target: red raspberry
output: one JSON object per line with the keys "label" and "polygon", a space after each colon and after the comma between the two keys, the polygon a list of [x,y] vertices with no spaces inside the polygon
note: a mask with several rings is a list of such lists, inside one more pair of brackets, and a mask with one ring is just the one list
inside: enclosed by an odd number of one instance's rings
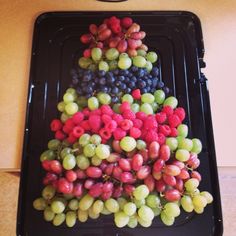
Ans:
{"label": "red raspberry", "polygon": [[91,113],[88,115],[99,115],[99,117],[102,113],[100,109],[96,109],[89,112]]}
{"label": "red raspberry", "polygon": [[174,111],[172,107],[170,106],[164,106],[162,110],[162,112],[166,113],[167,116],[172,115]]}
{"label": "red raspberry", "polygon": [[125,110],[127,111],[124,111],[122,115],[124,119],[134,120],[136,117],[134,112],[130,110]]}
{"label": "red raspberry", "polygon": [[90,58],[91,56],[91,49],[85,49],[83,53],[83,56],[86,58]]}
{"label": "red raspberry", "polygon": [[104,114],[103,114],[101,118],[104,124],[109,123],[112,119],[112,117],[108,115]]}
{"label": "red raspberry", "polygon": [[112,116],[114,112],[113,112],[112,108],[108,105],[103,105],[100,107],[102,114],[106,114],[111,116],[111,114]]}
{"label": "red raspberry", "polygon": [[85,120],[81,122],[80,125],[85,131],[87,131],[91,130],[91,128],[89,124],[89,121],[87,120]]}
{"label": "red raspberry", "polygon": [[110,122],[105,124],[105,129],[111,131],[112,132],[117,128],[117,124],[116,121],[112,120]]}
{"label": "red raspberry", "polygon": [[76,125],[80,124],[80,122],[84,120],[84,114],[82,112],[79,112],[75,113],[72,117],[72,119],[75,125],[76,123]]}
{"label": "red raspberry", "polygon": [[112,118],[115,122],[116,120],[116,122],[118,125],[125,119],[121,116],[123,115],[118,114],[114,113],[116,114],[113,114]]}
{"label": "red raspberry", "polygon": [[57,131],[61,129],[62,129],[63,124],[62,123],[60,120],[56,119],[52,120],[52,121],[50,125],[51,131]]}
{"label": "red raspberry", "polygon": [[73,135],[72,131],[69,135],[69,138],[68,136],[67,141],[71,144],[75,143],[77,140],[77,138]]}
{"label": "red raspberry", "polygon": [[125,119],[120,123],[120,126],[122,129],[127,131],[128,130],[133,126],[133,122],[131,120]]}
{"label": "red raspberry", "polygon": [[171,128],[171,132],[169,136],[173,137],[177,137],[178,135],[178,130],[175,128]]}
{"label": "red raspberry", "polygon": [[122,129],[121,128],[117,128],[113,133],[114,139],[116,140],[120,140],[124,137],[126,136],[126,132]]}
{"label": "red raspberry", "polygon": [[90,115],[88,121],[89,125],[94,132],[98,131],[101,127],[102,123],[101,116],[97,115]]}
{"label": "red raspberry", "polygon": [[74,127],[71,127],[67,125],[64,125],[62,129],[64,133],[68,134],[72,131]]}
{"label": "red raspberry", "polygon": [[133,98],[137,100],[141,99],[141,93],[140,89],[137,89],[133,90],[131,94]]}
{"label": "red raspberry", "polygon": [[143,129],[142,130],[140,138],[143,140],[145,140],[146,136],[148,132],[147,130]]}
{"label": "red raspberry", "polygon": [[181,124],[180,118],[176,115],[171,115],[168,117],[168,121],[171,128],[175,128],[176,127],[180,124]]}
{"label": "red raspberry", "polygon": [[72,129],[75,125],[72,118],[70,118],[66,120],[65,124],[67,127]]}
{"label": "red raspberry", "polygon": [[156,114],[156,119],[159,124],[161,124],[165,122],[167,118],[167,117],[166,113],[162,112]]}
{"label": "red raspberry", "polygon": [[120,24],[120,19],[115,16],[114,16],[110,17],[110,19],[108,21],[108,25],[111,26],[115,24]]}
{"label": "red raspberry", "polygon": [[141,130],[137,128],[133,127],[130,129],[130,136],[136,139],[140,137],[141,135]]}
{"label": "red raspberry", "polygon": [[82,127],[78,126],[74,127],[72,132],[74,136],[74,137],[78,138],[84,134],[84,129]]}
{"label": "red raspberry", "polygon": [[145,138],[146,142],[150,143],[154,141],[158,141],[158,135],[156,131],[152,130],[148,130],[146,135]]}
{"label": "red raspberry", "polygon": [[155,117],[156,116],[151,115],[147,117],[144,121],[144,128],[148,130],[157,128],[158,125],[156,120]]}
{"label": "red raspberry", "polygon": [[180,107],[179,107],[174,110],[174,114],[178,116],[179,117],[181,122],[185,119],[186,114],[184,108]]}
{"label": "red raspberry", "polygon": [[60,140],[64,140],[66,136],[61,130],[57,130],[59,131],[56,131],[55,136],[56,139]]}
{"label": "red raspberry", "polygon": [[136,118],[137,118],[143,121],[144,120],[145,120],[147,116],[148,115],[143,112],[137,112],[136,114]]}
{"label": "red raspberry", "polygon": [[102,144],[106,144],[108,140],[107,139],[103,139],[103,137],[101,141]]}
{"label": "red raspberry", "polygon": [[122,113],[127,110],[131,110],[129,102],[126,102],[126,101],[122,103],[119,108],[121,113]]}
{"label": "red raspberry", "polygon": [[111,131],[104,128],[103,128],[99,130],[99,134],[101,137],[101,138],[106,140],[110,139],[112,135]]}
{"label": "red raspberry", "polygon": [[83,113],[85,117],[88,117],[90,113],[90,112],[89,108],[85,108],[82,110],[82,114]]}
{"label": "red raspberry", "polygon": [[165,143],[166,139],[166,137],[161,133],[158,134],[157,142],[161,145]]}
{"label": "red raspberry", "polygon": [[132,25],[133,21],[132,18],[128,17],[124,17],[121,21],[121,23],[122,27],[127,28],[128,28]]}
{"label": "red raspberry", "polygon": [[133,126],[139,129],[141,129],[143,125],[143,121],[139,119],[134,119],[133,122]]}
{"label": "red raspberry", "polygon": [[165,136],[169,136],[171,132],[171,128],[167,125],[160,125],[158,131],[164,135]]}

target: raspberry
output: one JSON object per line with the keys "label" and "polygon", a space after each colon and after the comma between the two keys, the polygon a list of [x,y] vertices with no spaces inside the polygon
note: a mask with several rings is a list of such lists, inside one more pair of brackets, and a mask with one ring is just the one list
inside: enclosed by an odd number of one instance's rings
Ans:
{"label": "raspberry", "polygon": [[114,139],[116,140],[120,140],[124,137],[126,136],[126,132],[122,129],[121,128],[117,128],[113,133]]}
{"label": "raspberry", "polygon": [[143,121],[139,119],[134,119],[133,122],[133,126],[139,129],[141,129],[143,125]]}
{"label": "raspberry", "polygon": [[133,122],[131,120],[125,119],[120,123],[120,126],[122,129],[127,131],[128,130],[133,126]]}
{"label": "raspberry", "polygon": [[141,93],[140,89],[137,89],[133,90],[131,94],[133,98],[137,100],[141,99]]}
{"label": "raspberry", "polygon": [[171,115],[168,117],[168,121],[171,128],[175,128],[176,127],[181,123],[180,118],[176,115]]}
{"label": "raspberry", "polygon": [[178,135],[178,130],[175,128],[171,128],[171,132],[170,132],[169,136],[173,137],[177,137]]}
{"label": "raspberry", "polygon": [[80,125],[85,131],[87,131],[91,130],[91,128],[89,124],[89,121],[87,120],[85,120],[81,122]]}
{"label": "raspberry", "polygon": [[157,140],[160,145],[164,144],[166,139],[166,137],[161,133],[158,134],[158,139]]}
{"label": "raspberry", "polygon": [[122,115],[124,119],[134,120],[136,117],[134,112],[130,110],[125,110],[127,111],[124,111]]}
{"label": "raspberry", "polygon": [[158,135],[154,130],[151,130],[147,131],[147,133],[145,137],[146,142],[150,143],[154,141],[158,141]]}
{"label": "raspberry", "polygon": [[55,136],[56,139],[60,140],[64,140],[66,136],[61,130],[57,130],[59,131],[56,131]]}
{"label": "raspberry", "polygon": [[88,121],[89,125],[94,132],[98,131],[101,127],[102,123],[101,118],[101,116],[97,115],[90,115]]}
{"label": "raspberry", "polygon": [[112,119],[109,123],[105,124],[105,129],[110,131],[113,132],[117,127],[117,123],[113,120]]}
{"label": "raspberry", "polygon": [[78,126],[74,127],[72,132],[74,136],[74,137],[78,138],[84,134],[84,129],[82,127]]}
{"label": "raspberry", "polygon": [[104,124],[105,124],[111,121],[112,119],[112,117],[108,115],[104,114],[101,116],[101,118],[102,120]]}
{"label": "raspberry", "polygon": [[68,136],[67,141],[71,144],[75,143],[77,139],[73,134],[72,132],[69,134],[69,138]]}
{"label": "raspberry", "polygon": [[120,19],[119,19],[115,16],[114,16],[110,17],[110,19],[108,21],[108,25],[110,26],[118,24],[120,24]]}
{"label": "raspberry", "polygon": [[132,25],[133,21],[132,18],[128,17],[124,17],[121,21],[121,23],[122,27],[127,28],[128,28]]}
{"label": "raspberry", "polygon": [[160,125],[159,128],[159,130],[157,130],[165,136],[169,136],[171,132],[171,128],[167,125]]}
{"label": "raspberry", "polygon": [[123,115],[118,114],[114,113],[116,114],[113,114],[112,118],[115,122],[116,120],[116,122],[118,125],[125,119],[121,116]]}
{"label": "raspberry", "polygon": [[61,129],[62,129],[63,124],[62,123],[60,120],[56,119],[52,120],[52,121],[50,125],[51,131],[57,131]]}
{"label": "raspberry", "polygon": [[156,114],[156,119],[159,124],[161,124],[165,122],[167,118],[167,117],[166,113],[162,112]]}
{"label": "raspberry", "polygon": [[82,114],[83,113],[85,117],[88,117],[90,113],[90,112],[89,108],[85,108],[82,110]]}
{"label": "raspberry", "polygon": [[113,112],[112,108],[108,105],[103,105],[100,107],[102,114],[106,114],[111,116],[111,114],[112,116],[114,112]]}
{"label": "raspberry", "polygon": [[147,117],[144,121],[144,128],[148,130],[157,128],[158,125],[156,120],[154,116],[151,115]]}
{"label": "raspberry", "polygon": [[130,136],[136,139],[140,137],[141,135],[141,130],[137,128],[133,127],[130,129]]}
{"label": "raspberry", "polygon": [[145,140],[146,136],[148,132],[147,130],[143,129],[142,130],[140,138],[143,140]]}
{"label": "raspberry", "polygon": [[101,141],[102,144],[106,144],[108,140],[107,139],[103,139],[103,137]]}
{"label": "raspberry", "polygon": [[91,110],[89,115],[101,115],[102,113],[100,109],[96,109],[92,111]]}
{"label": "raspberry", "polygon": [[110,139],[112,135],[111,131],[104,128],[103,128],[99,130],[99,134],[101,137],[101,138],[106,140]]}
{"label": "raspberry", "polygon": [[166,113],[167,116],[172,115],[174,111],[172,107],[170,106],[164,106],[162,110],[162,112]]}
{"label": "raspberry", "polygon": [[76,125],[80,124],[80,122],[84,120],[84,114],[82,112],[79,112],[75,113],[72,117],[72,119],[75,125],[76,123]]}
{"label": "raspberry", "polygon": [[126,101],[122,103],[119,108],[121,113],[122,113],[127,110],[131,110],[129,102],[126,102]]}
{"label": "raspberry", "polygon": [[91,49],[85,49],[83,52],[83,56],[86,58],[90,58],[91,56]]}
{"label": "raspberry", "polygon": [[147,116],[148,115],[143,112],[137,112],[136,114],[136,118],[137,118],[143,121],[144,120],[145,120]]}
{"label": "raspberry", "polygon": [[64,133],[69,134],[71,132],[74,127],[69,127],[68,125],[64,125],[62,129]]}
{"label": "raspberry", "polygon": [[174,110],[174,114],[178,116],[181,122],[185,119],[186,114],[184,108],[180,107],[179,107]]}
{"label": "raspberry", "polygon": [[75,125],[72,119],[73,118],[70,118],[66,120],[65,124],[67,127],[72,129]]}

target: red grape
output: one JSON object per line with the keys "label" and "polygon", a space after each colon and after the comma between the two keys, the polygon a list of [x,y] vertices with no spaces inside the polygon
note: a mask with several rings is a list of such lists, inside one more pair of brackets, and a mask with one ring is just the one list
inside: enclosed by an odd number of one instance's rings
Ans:
{"label": "red grape", "polygon": [[141,156],[142,154],[143,159],[143,163],[144,162],[148,161],[149,157],[149,154],[147,149],[143,149],[138,152]]}
{"label": "red grape", "polygon": [[185,164],[183,162],[176,160],[175,159],[172,163],[172,164],[177,166],[181,169],[185,168]]}
{"label": "red grape", "polygon": [[77,175],[78,180],[79,179],[85,179],[86,177],[86,175],[84,171],[79,169],[78,169],[75,171]]}
{"label": "red grape", "polygon": [[178,166],[174,165],[166,165],[164,169],[164,173],[168,175],[175,176],[179,175],[181,171]]}
{"label": "red grape", "polygon": [[133,179],[133,176],[131,172],[122,172],[120,176],[120,181],[124,183],[131,183]]}
{"label": "red grape", "polygon": [[114,186],[112,182],[105,182],[103,185],[103,192],[108,192],[112,191]]}
{"label": "red grape", "polygon": [[154,172],[153,170],[152,174],[154,178],[154,179],[159,180],[162,178],[162,172]]}
{"label": "red grape", "polygon": [[195,178],[200,182],[202,178],[201,177],[200,173],[197,171],[192,171],[191,176],[191,178]]}
{"label": "red grape", "polygon": [[87,44],[91,42],[93,38],[92,34],[83,34],[80,38],[80,39],[82,43]]}
{"label": "red grape", "polygon": [[147,177],[151,172],[151,168],[150,167],[146,165],[147,166],[143,166],[137,171],[136,175],[138,179],[143,179],[147,178]]}
{"label": "red grape", "polygon": [[57,160],[52,160],[50,163],[50,167],[51,171],[55,173],[56,174],[61,174],[62,172],[62,167],[61,163]]}
{"label": "red grape", "polygon": [[103,184],[101,183],[97,183],[92,186],[91,187],[89,190],[89,192],[88,192],[90,196],[94,197],[98,197],[102,194],[103,190]]}
{"label": "red grape", "polygon": [[119,163],[120,168],[124,171],[130,171],[131,170],[131,166],[129,161],[128,160],[124,158],[120,158],[118,163]]}
{"label": "red grape", "polygon": [[112,195],[114,198],[118,198],[122,195],[123,189],[123,187],[122,186],[118,186],[114,188]]}
{"label": "red grape", "polygon": [[120,156],[120,154],[116,153],[111,153],[110,155],[106,160],[111,163],[117,162],[119,160]]}
{"label": "red grape", "polygon": [[166,175],[168,174],[163,174],[163,176],[162,176],[165,183],[170,186],[175,186],[176,184],[176,178],[174,176]]}
{"label": "red grape", "polygon": [[87,189],[89,189],[94,185],[95,181],[92,179],[86,179],[84,183],[84,187]]}
{"label": "red grape", "polygon": [[73,191],[73,195],[77,197],[78,197],[82,196],[83,192],[83,187],[81,183],[75,183],[74,186]]}
{"label": "red grape", "polygon": [[52,182],[57,180],[58,179],[57,175],[52,173],[48,172],[44,178],[43,180],[43,184],[46,185],[53,183]]}
{"label": "red grape", "polygon": [[143,163],[143,159],[142,155],[138,154],[135,154],[132,159],[131,164],[133,170],[137,171],[142,167]]}
{"label": "red grape", "polygon": [[165,161],[169,160],[171,152],[170,153],[170,149],[168,145],[164,144],[160,147],[160,150],[159,157]]}
{"label": "red grape", "polygon": [[162,170],[165,163],[166,162],[162,159],[158,159],[154,164],[153,167],[153,171],[156,172],[160,172]]}
{"label": "red grape", "polygon": [[51,166],[51,161],[49,160],[44,160],[42,163],[42,165],[43,169],[47,171],[51,171],[51,167],[50,164]]}
{"label": "red grape", "polygon": [[93,178],[100,178],[102,175],[102,170],[100,168],[96,167],[91,167],[91,166],[87,168],[86,171],[87,176]]}
{"label": "red grape", "polygon": [[66,179],[70,182],[74,182],[77,178],[77,176],[76,172],[72,170],[67,170],[69,171],[66,171],[65,175]]}
{"label": "red grape", "polygon": [[158,142],[154,141],[149,145],[148,153],[151,160],[152,159],[156,159],[158,157],[159,153],[160,146]]}
{"label": "red grape", "polygon": [[179,191],[175,189],[169,189],[165,191],[165,199],[172,202],[173,201],[178,201],[181,197],[181,195]]}
{"label": "red grape", "polygon": [[152,175],[151,174],[149,175],[144,179],[144,183],[148,188],[151,193],[154,189],[155,187],[155,181]]}
{"label": "red grape", "polygon": [[123,172],[121,168],[117,166],[116,165],[113,169],[113,177],[119,180],[122,172]]}
{"label": "red grape", "polygon": [[122,40],[118,43],[117,50],[121,53],[126,52],[128,45],[127,41],[126,40]]}
{"label": "red grape", "polygon": [[157,192],[164,192],[166,188],[166,185],[164,181],[162,180],[164,179],[160,179],[161,180],[157,180],[155,183],[155,188]]}
{"label": "red grape", "polygon": [[184,183],[182,179],[176,178],[176,185],[174,187],[181,192],[182,192],[184,187]]}
{"label": "red grape", "polygon": [[135,189],[135,187],[134,186],[129,184],[125,184],[124,186],[124,190],[128,196],[131,196],[133,192]]}
{"label": "red grape", "polygon": [[117,153],[121,153],[123,150],[121,148],[119,143],[121,142],[118,140],[113,140],[112,145],[112,146],[115,152],[116,150]]}
{"label": "red grape", "polygon": [[109,192],[103,192],[100,197],[103,199],[101,200],[105,200],[104,201],[109,199],[109,197],[110,199],[113,193],[112,191],[107,191]]}
{"label": "red grape", "polygon": [[189,172],[185,169],[182,169],[180,173],[177,177],[181,179],[185,180],[190,178]]}
{"label": "red grape", "polygon": [[112,174],[114,166],[114,164],[108,164],[104,171],[106,175],[110,175],[109,176]]}
{"label": "red grape", "polygon": [[90,32],[94,35],[96,35],[98,31],[98,27],[94,24],[90,24],[89,28]]}
{"label": "red grape", "polygon": [[100,31],[98,35],[98,39],[102,41],[106,40],[107,39],[111,36],[112,33],[110,29],[105,29],[101,31]]}
{"label": "red grape", "polygon": [[72,193],[73,189],[73,184],[68,181],[64,178],[60,178],[58,181],[58,191],[62,193],[67,194]]}

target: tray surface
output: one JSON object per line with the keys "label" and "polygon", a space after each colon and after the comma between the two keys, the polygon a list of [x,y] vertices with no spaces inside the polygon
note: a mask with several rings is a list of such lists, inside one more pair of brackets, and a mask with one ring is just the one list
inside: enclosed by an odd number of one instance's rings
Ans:
{"label": "tray surface", "polygon": [[[204,48],[200,22],[197,16],[189,12],[83,12],[53,12],[40,15],[35,22],[28,101],[27,114],[22,162],[21,180],[18,206],[17,235],[40,235],[60,236],[64,235],[93,236],[127,236],[156,235],[181,236],[191,234],[192,236],[221,235],[223,230],[220,198],[211,116],[207,82],[202,75],[200,69],[203,64]],[[203,150],[200,156],[201,163],[199,170],[203,179],[199,188],[211,192],[214,198],[214,202],[206,208],[202,215],[181,213],[181,216],[177,218],[174,226],[166,227],[159,220],[155,220],[151,228],[138,227],[134,229],[125,228],[121,229],[115,228],[110,216],[103,216],[96,220],[90,220],[86,223],[81,223],[70,229],[65,226],[57,228],[44,221],[42,215],[33,209],[32,202],[39,195],[42,188],[41,182],[44,173],[40,166],[39,156],[47,145],[47,141],[52,137],[49,127],[50,121],[59,115],[55,106],[61,99],[64,91],[70,84],[71,80],[69,72],[76,62],[77,57],[82,54],[83,46],[78,38],[87,31],[88,25],[95,22],[100,23],[103,19],[113,15],[123,17],[129,15],[136,21],[147,34],[145,41],[149,48],[158,52],[160,59],[161,80],[171,89],[173,95],[177,97],[180,106],[184,107],[188,113],[185,121],[189,127],[189,136],[200,138],[203,144]]]}

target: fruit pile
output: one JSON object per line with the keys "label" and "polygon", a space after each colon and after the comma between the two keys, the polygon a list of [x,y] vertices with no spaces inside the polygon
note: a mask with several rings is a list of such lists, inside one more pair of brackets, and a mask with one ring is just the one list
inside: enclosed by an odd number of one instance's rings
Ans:
{"label": "fruit pile", "polygon": [[[76,223],[77,219],[81,222],[86,222],[88,218],[96,219],[101,215],[114,214],[114,222],[117,227],[135,227],[139,224],[144,227],[149,227],[158,215],[167,226],[173,225],[176,217],[180,215],[182,209],[187,212],[203,213],[205,207],[213,201],[211,194],[198,189],[201,179],[200,173],[196,170],[200,164],[198,156],[202,149],[201,141],[196,138],[188,138],[188,126],[183,123],[186,115],[184,109],[178,106],[178,100],[172,96],[167,96],[169,90],[163,83],[158,80],[158,68],[152,65],[157,59],[156,52],[147,52],[147,48],[141,41],[145,36],[145,32],[139,31],[140,27],[129,18],[120,19],[112,17],[103,22],[100,26],[90,25],[90,34],[82,35],[81,39],[83,43],[90,44],[89,49],[85,49],[83,58],[79,59],[79,67],[72,72],[72,83],[81,87],[68,88],[57,108],[61,113],[60,119],[53,119],[50,126],[55,138],[48,142],[48,149],[41,154],[40,159],[42,167],[46,172],[43,182],[45,186],[42,191],[42,196],[33,202],[34,209],[44,211],[44,219],[51,222],[57,227],[65,221],[68,227],[73,227]],[[133,76],[137,81],[132,86],[128,83],[133,82]],[[110,67],[111,62],[116,67]],[[95,84],[90,88],[90,82]]]}

